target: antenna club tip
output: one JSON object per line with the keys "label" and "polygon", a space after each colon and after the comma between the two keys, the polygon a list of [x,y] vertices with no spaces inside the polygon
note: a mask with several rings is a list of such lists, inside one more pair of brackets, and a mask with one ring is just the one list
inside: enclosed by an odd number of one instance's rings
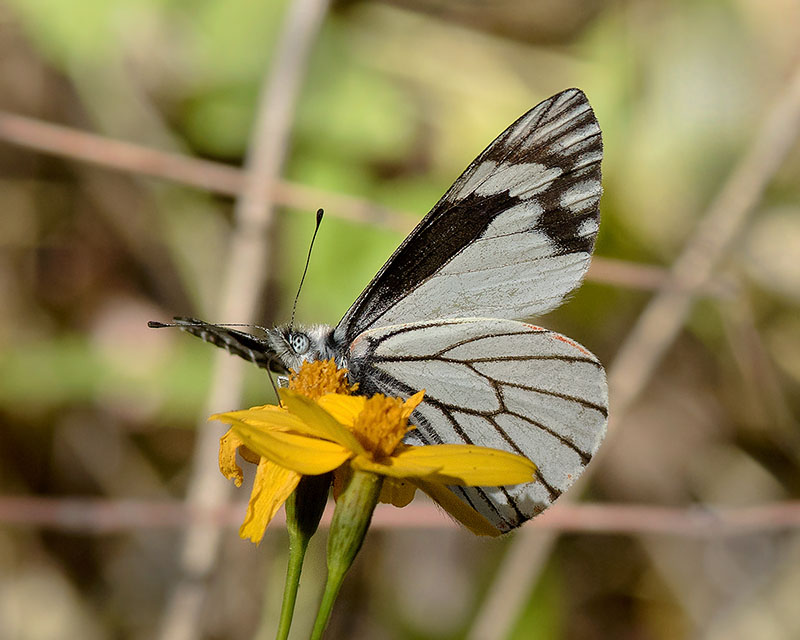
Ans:
{"label": "antenna club tip", "polygon": [[312,248],[321,224],[324,213],[323,209],[319,208],[316,213],[316,223],[314,232],[312,237],[307,256],[305,265],[296,296],[293,305],[289,325],[290,330],[294,325],[294,321],[296,309],[303,283],[307,273],[310,262]]}
{"label": "antenna club tip", "polygon": [[161,322],[155,321],[148,321],[147,326],[150,328],[164,328],[170,326],[166,324]]}

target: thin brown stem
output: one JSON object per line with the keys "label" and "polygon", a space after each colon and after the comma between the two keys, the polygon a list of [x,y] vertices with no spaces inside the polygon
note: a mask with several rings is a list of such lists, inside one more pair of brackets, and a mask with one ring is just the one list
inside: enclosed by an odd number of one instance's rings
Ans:
{"label": "thin brown stem", "polygon": [[[537,535],[546,535],[550,532],[578,532],[586,534],[656,534],[683,537],[732,536],[800,529],[800,501],[787,501],[749,507],[719,507],[712,505],[695,505],[688,507],[667,507],[627,504],[573,504],[560,502],[537,518],[527,527]],[[239,528],[243,515],[243,504],[227,504],[212,508],[195,508],[179,500],[147,500],[22,496],[0,497],[0,524],[6,526],[33,527],[95,535],[133,531],[182,528],[187,522],[211,524],[218,527]],[[376,529],[393,530],[449,530],[460,526],[444,516],[434,504],[416,503],[402,509],[387,505],[378,505],[371,526]],[[268,531],[280,531],[284,522],[283,512],[277,514]],[[326,528],[331,524],[332,509],[330,504],[321,521],[321,527]]]}
{"label": "thin brown stem", "polygon": [[[30,149],[121,171],[163,179],[225,195],[236,195],[243,189],[245,172],[237,167],[171,152],[163,151],[53,124],[0,110],[0,140]],[[312,212],[323,206],[329,215],[353,222],[378,226],[406,234],[412,229],[419,214],[388,209],[366,200],[275,178],[272,187],[273,203],[303,211]],[[587,275],[587,280],[634,289],[651,290],[662,288],[670,282],[668,271],[662,267],[596,256]],[[710,295],[725,293],[712,283],[707,288]]]}
{"label": "thin brown stem", "polygon": [[[244,187],[246,171],[227,164],[160,150],[83,131],[0,110],[0,140],[25,148],[115,170],[171,181],[214,193],[237,197]],[[276,204],[307,211],[316,211],[321,205],[332,215],[355,222],[373,224],[406,233],[413,225],[415,215],[389,210],[366,200],[299,184],[276,178],[270,187]]]}

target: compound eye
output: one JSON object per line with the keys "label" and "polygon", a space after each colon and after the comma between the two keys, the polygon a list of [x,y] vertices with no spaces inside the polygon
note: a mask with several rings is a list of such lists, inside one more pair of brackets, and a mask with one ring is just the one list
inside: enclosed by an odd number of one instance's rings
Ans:
{"label": "compound eye", "polygon": [[306,353],[310,347],[310,339],[306,334],[300,333],[291,333],[288,337],[288,343],[294,352],[299,355]]}

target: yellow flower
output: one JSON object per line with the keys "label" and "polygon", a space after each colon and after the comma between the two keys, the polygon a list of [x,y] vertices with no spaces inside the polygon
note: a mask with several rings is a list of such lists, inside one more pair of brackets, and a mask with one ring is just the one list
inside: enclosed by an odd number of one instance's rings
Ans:
{"label": "yellow flower", "polygon": [[220,467],[223,474],[241,487],[243,474],[235,459],[237,449],[245,460],[259,463],[246,517],[240,531],[241,537],[259,542],[267,524],[298,484],[302,475],[316,475],[335,471],[334,495],[353,471],[369,472],[385,477],[380,499],[402,507],[410,502],[417,488],[426,492],[454,517],[475,533],[482,535],[499,535],[498,531],[489,521],[455,497],[445,486],[498,486],[532,481],[536,466],[526,458],[503,451],[470,445],[444,445],[410,446],[401,442],[409,429],[408,419],[423,397],[423,390],[405,401],[377,394],[369,398],[351,395],[354,388],[347,385],[345,370],[337,369],[333,361],[305,363],[299,373],[290,377],[289,389],[280,389],[281,407],[268,405],[211,416],[232,426],[220,442]]}

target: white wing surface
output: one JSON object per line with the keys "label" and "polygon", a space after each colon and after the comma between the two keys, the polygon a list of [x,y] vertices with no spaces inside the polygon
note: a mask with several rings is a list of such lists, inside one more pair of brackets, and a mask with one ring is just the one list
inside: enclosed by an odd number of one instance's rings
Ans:
{"label": "white wing surface", "polygon": [[607,426],[607,388],[604,370],[598,360],[581,345],[555,332],[516,321],[472,318],[423,322],[384,327],[363,333],[351,346],[350,368],[362,385],[361,392],[407,397],[423,388],[426,396],[410,420],[418,427],[407,436],[408,444],[469,443],[501,449],[525,455],[537,465],[537,481],[525,485],[451,489],[504,533],[544,510],[577,479],[599,446]]}
{"label": "white wing surface", "polygon": [[598,229],[602,148],[600,129],[584,93],[572,88],[542,102],[515,122],[483,151],[399,247],[339,323],[333,336],[337,344],[347,345],[365,330],[411,321],[482,316],[506,318],[524,318],[552,310],[579,283],[587,270]]}

